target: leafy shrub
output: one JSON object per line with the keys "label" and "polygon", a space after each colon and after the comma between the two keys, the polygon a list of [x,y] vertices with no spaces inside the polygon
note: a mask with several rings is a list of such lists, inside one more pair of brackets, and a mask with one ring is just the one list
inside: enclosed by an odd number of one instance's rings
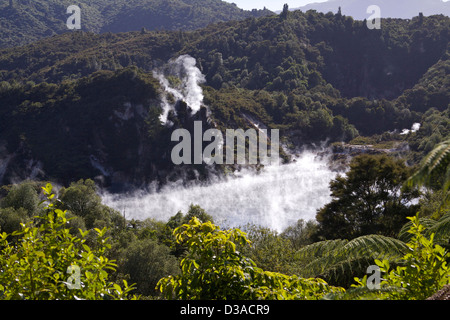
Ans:
{"label": "leafy shrub", "polygon": [[170,250],[167,246],[158,244],[155,240],[151,239],[135,240],[122,251],[122,260],[119,264],[118,270],[124,274],[129,276],[129,281],[136,283],[136,292],[145,296],[156,296],[155,288],[158,281],[163,277],[169,275],[175,275],[179,273],[178,263],[177,258],[170,254]]}
{"label": "leafy shrub", "polygon": [[22,229],[11,234],[20,237],[17,242],[13,245],[8,242],[8,234],[4,232],[0,235],[0,299],[11,300],[21,299],[26,300],[116,299],[127,299],[131,288],[124,280],[124,287],[108,281],[109,272],[114,271],[116,266],[114,262],[105,257],[105,252],[109,246],[105,237],[106,230],[95,229],[97,236],[94,250],[86,244],[86,236],[88,232],[80,232],[80,236],[72,236],[67,226],[69,222],[66,217],[66,212],[59,209],[55,209],[51,184],[43,188],[49,202],[43,216],[37,217],[37,221],[22,225]]}
{"label": "leafy shrub", "polygon": [[[420,222],[418,216],[408,218],[412,224],[409,231],[413,236],[410,242],[408,242],[409,251],[404,255],[402,263],[395,268],[391,267],[388,260],[375,260],[375,263],[379,266],[384,278],[380,284],[380,290],[376,292],[377,297],[382,299],[397,300],[422,300],[431,296],[444,286],[450,283],[450,269],[447,264],[446,259],[450,256],[443,247],[434,243],[434,233],[428,238],[424,236],[425,227]],[[355,278],[358,284],[353,286],[355,288],[367,286],[367,275],[362,279]]]}
{"label": "leafy shrub", "polygon": [[188,248],[188,252],[180,264],[182,272],[177,276],[171,276],[161,279],[158,283],[157,287],[167,299],[216,300],[233,299],[237,300],[256,299],[288,300],[295,299],[301,300],[312,299],[319,299],[329,292],[340,292],[344,289],[330,286],[321,279],[306,279],[274,272],[265,271],[257,267],[254,262],[237,251],[235,247],[250,245],[245,233],[238,229],[227,230],[223,231],[210,222],[201,223],[197,218],[193,218],[189,222],[176,229],[174,233],[178,243],[185,243]]}

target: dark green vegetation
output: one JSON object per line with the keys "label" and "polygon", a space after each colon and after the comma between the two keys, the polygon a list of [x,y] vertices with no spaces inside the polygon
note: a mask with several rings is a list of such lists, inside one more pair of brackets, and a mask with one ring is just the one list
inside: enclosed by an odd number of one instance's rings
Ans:
{"label": "dark green vegetation", "polygon": [[[448,256],[449,240],[448,185],[448,143],[438,144],[449,138],[449,18],[444,16],[416,17],[412,20],[384,19],[382,30],[368,30],[364,23],[336,13],[287,12],[283,14],[215,24],[193,31],[142,31],[98,34],[81,31],[66,33],[20,47],[0,50],[0,176],[3,185],[0,196],[0,270],[0,299],[130,298],[128,282],[142,298],[239,299],[350,299],[355,298],[424,299],[449,282]],[[98,185],[115,190],[140,186],[152,181],[206,178],[208,166],[174,167],[170,162],[171,130],[192,125],[179,115],[171,129],[160,123],[162,87],[151,71],[184,53],[193,56],[206,79],[202,89],[211,114],[208,122],[203,110],[196,116],[208,125],[216,124],[218,128],[251,128],[250,118],[280,131],[283,142],[292,149],[325,141],[331,143],[338,159],[346,149],[364,145],[369,153],[352,157],[347,173],[331,181],[332,200],[317,212],[317,222],[301,221],[280,233],[254,226],[244,226],[239,230],[221,230],[201,207],[192,205],[185,214],[178,212],[167,222],[150,219],[142,221],[130,220],[100,202]],[[376,263],[385,274],[381,290],[367,291],[366,267]],[[65,277],[71,264],[82,267],[81,281],[85,288],[79,292],[68,290]],[[399,132],[421,122],[421,130],[403,136]],[[48,180],[62,185],[53,197]],[[22,282],[8,285],[18,277]]]}
{"label": "dark green vegetation", "polygon": [[[43,40],[29,45],[0,51],[0,124],[1,144],[13,158],[4,173],[3,182],[23,179],[39,171],[46,178],[65,183],[82,178],[92,178],[102,175],[106,186],[140,185],[155,179],[171,179],[164,155],[170,155],[169,131],[158,123],[160,86],[151,73],[153,69],[182,54],[188,54],[196,58],[198,66],[206,77],[204,103],[211,109],[211,117],[219,128],[250,128],[246,114],[272,128],[280,128],[283,141],[293,148],[324,141],[387,146],[391,149],[408,142],[411,151],[407,154],[410,163],[416,163],[439,142],[448,137],[448,75],[449,61],[448,42],[449,18],[444,16],[418,17],[411,20],[385,19],[381,30],[368,30],[364,23],[338,14],[321,14],[310,11],[215,24],[196,31],[110,33],[99,35],[83,32],[73,32]],[[407,135],[398,135],[401,130],[412,126],[416,122],[423,124],[420,131]],[[92,159],[97,159],[109,175],[92,165]],[[58,157],[51,154],[46,148],[57,150]],[[195,168],[205,174],[205,167]],[[123,118],[127,111],[131,118]],[[51,128],[43,124],[55,123]],[[26,166],[34,160],[34,166]]]}
{"label": "dark green vegetation", "polygon": [[368,234],[382,234],[388,236],[395,236],[403,225],[406,217],[415,215],[419,207],[410,203],[419,196],[417,190],[402,187],[404,183],[412,173],[411,169],[406,167],[403,159],[395,159],[385,155],[370,156],[366,155],[356,156],[351,162],[345,177],[339,176],[330,183],[331,195],[334,199],[319,211],[316,218],[320,222],[319,237],[326,239],[337,239],[342,238],[351,239]]}
{"label": "dark green vegetation", "polygon": [[245,19],[251,17],[258,17],[271,14],[270,10],[261,10],[245,11],[232,4],[218,0],[134,0],[130,1],[120,0],[111,1],[105,0],[78,1],[75,3],[69,0],[2,0],[0,4],[0,47],[12,47],[29,43],[40,39],[67,32],[66,22],[70,15],[66,13],[68,6],[76,4],[81,8],[81,30],[98,33],[111,32],[122,32],[146,30],[192,30],[205,27],[209,24],[225,21]]}
{"label": "dark green vegetation", "polygon": [[[109,159],[113,161],[115,171],[122,171],[129,177],[140,173],[132,170],[142,164],[144,170],[148,166],[144,163],[150,159],[159,164],[165,160],[158,157],[157,147],[154,147],[148,133],[149,128],[146,122],[152,115],[141,106],[139,110],[137,103],[144,101],[151,102],[157,98],[157,83],[151,76],[139,72],[135,69],[127,69],[117,73],[102,71],[78,81],[70,81],[60,85],[44,83],[30,87],[30,91],[20,93],[22,86],[8,92],[9,106],[19,106],[19,112],[2,108],[2,121],[3,135],[8,141],[8,150],[28,150],[38,159],[44,163],[44,167],[53,166],[50,178],[66,182],[85,177],[94,177],[99,173],[91,164],[94,155],[98,155],[100,151],[108,154]],[[133,122],[124,122],[119,115],[124,114],[131,108],[133,115]],[[20,166],[20,155],[12,166]],[[47,122],[53,122],[54,126],[41,126]],[[138,151],[141,144],[145,144],[145,149]],[[42,144],[45,136],[49,143]],[[131,107],[125,106],[126,101]]]}
{"label": "dark green vegetation", "polygon": [[[255,226],[246,226],[248,234],[238,229],[223,230],[212,222],[212,217],[198,206],[191,206],[186,216],[180,212],[166,222],[149,219],[143,221],[127,220],[117,212],[101,204],[93,180],[80,180],[69,187],[60,189],[56,198],[49,183],[43,188],[43,193],[38,191],[42,183],[29,182],[3,187],[3,196],[0,203],[0,226],[2,233],[0,239],[0,299],[151,299],[155,298],[178,299],[284,299],[288,300],[345,299],[426,299],[450,282],[450,270],[447,265],[450,234],[448,210],[430,215],[418,214],[407,219],[397,234],[388,237],[383,231],[376,234],[371,230],[363,230],[358,237],[316,241],[317,234],[323,237],[321,220],[317,224],[300,221],[280,234]],[[430,192],[447,191],[448,179],[440,186],[433,187],[428,183],[430,174],[448,170],[448,154],[428,171],[427,160],[435,157],[432,152],[413,179],[400,179],[397,183],[411,188],[423,183]],[[379,289],[370,289],[366,266],[377,264],[384,275]],[[353,171],[364,170],[364,160],[394,163],[393,159],[381,159],[377,156],[363,156],[355,161],[348,175],[349,181]],[[79,266],[79,280],[74,280],[68,270]],[[391,218],[380,216],[378,223],[391,226]],[[387,186],[385,198],[394,197]],[[359,187],[363,190],[368,183],[361,180]],[[429,203],[422,203],[417,209],[428,208]],[[361,211],[359,218],[364,219],[368,213]],[[441,208],[449,203],[441,200]],[[357,209],[359,205],[355,204],[349,211]]]}

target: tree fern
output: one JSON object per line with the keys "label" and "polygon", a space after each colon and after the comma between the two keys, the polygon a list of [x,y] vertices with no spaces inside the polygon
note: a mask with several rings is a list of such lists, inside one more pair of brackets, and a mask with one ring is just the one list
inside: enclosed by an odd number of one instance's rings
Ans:
{"label": "tree fern", "polygon": [[300,267],[300,275],[306,277],[316,277],[320,276],[327,278],[326,274],[327,270],[331,272],[338,262],[337,252],[349,241],[339,239],[337,240],[320,241],[304,247],[299,250],[295,255],[295,260]]}
{"label": "tree fern", "polygon": [[354,283],[354,279],[355,275],[362,275],[366,273],[368,266],[373,265],[375,261],[370,257],[363,257],[359,258],[355,258],[343,259],[337,261],[333,264],[329,266],[323,272],[316,277],[325,278],[327,283],[347,287]]}
{"label": "tree fern", "polygon": [[[443,215],[439,220],[435,220],[427,218],[419,218],[420,222],[424,227],[426,236],[431,236],[431,234],[434,234],[434,239],[438,244],[445,245],[449,245],[450,233],[450,212]],[[412,222],[410,221],[403,226],[398,235],[399,239],[405,242],[409,242],[413,236],[409,231],[412,226]]]}
{"label": "tree fern", "polygon": [[407,248],[406,244],[402,241],[397,239],[385,236],[379,235],[366,235],[353,239],[342,248],[342,252],[343,254],[355,257],[365,257],[370,256],[377,259],[383,258],[388,259],[393,259],[401,256],[406,252]]}
{"label": "tree fern", "polygon": [[445,194],[444,200],[446,203],[449,199],[448,191],[450,187],[450,139],[438,144],[423,160],[420,167],[417,171],[412,177],[407,180],[407,185],[411,186],[415,185],[417,186],[424,185],[430,182],[432,175],[441,170],[445,170],[443,186],[444,196]]}
{"label": "tree fern", "polygon": [[447,245],[449,244],[450,234],[450,212],[442,216],[440,219],[427,229],[427,235],[435,234],[434,241],[442,245]]}
{"label": "tree fern", "polygon": [[380,235],[366,235],[354,239],[350,241],[346,240],[332,240],[319,242],[306,246],[298,251],[295,256],[298,263],[302,266],[301,271],[301,275],[307,277],[322,277],[331,282],[348,279],[350,274],[350,280],[357,273],[365,272],[368,266],[376,259],[386,259],[395,260],[403,256],[407,250],[406,244],[400,240]]}
{"label": "tree fern", "polygon": [[[410,241],[414,235],[409,232],[409,231],[412,226],[412,222],[408,221],[401,229],[398,234],[398,239],[405,242],[406,243]],[[433,227],[437,222],[436,220],[428,218],[419,218],[420,222],[425,228],[427,230]]]}
{"label": "tree fern", "polygon": [[306,246],[297,251],[296,258],[305,261],[311,261],[321,257],[330,255],[330,253],[334,251],[338,248],[344,246],[349,241],[347,240],[336,239],[338,240],[329,240],[316,242],[312,244]]}

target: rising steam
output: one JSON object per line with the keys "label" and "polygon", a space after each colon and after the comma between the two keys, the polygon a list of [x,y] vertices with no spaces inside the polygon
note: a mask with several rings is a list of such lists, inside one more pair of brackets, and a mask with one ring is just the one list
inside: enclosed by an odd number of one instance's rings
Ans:
{"label": "rising steam", "polygon": [[[203,91],[199,84],[205,83],[205,77],[196,66],[196,60],[188,55],[183,55],[175,59],[170,61],[160,70],[154,71],[154,75],[159,81],[165,92],[162,98],[161,96],[163,112],[160,119],[163,124],[168,124],[168,116],[170,111],[176,112],[175,109],[175,102],[168,99],[167,94],[171,94],[175,101],[183,100],[191,109],[193,114],[197,113],[201,108],[204,96],[203,95]],[[170,81],[169,77],[177,80],[175,83]]]}
{"label": "rising steam", "polygon": [[[103,203],[125,214],[127,219],[143,220],[150,218],[165,222],[180,211],[186,214],[191,204],[199,205],[211,215],[216,223],[222,227],[240,227],[251,224],[267,227],[280,232],[300,219],[313,220],[318,209],[330,201],[329,183],[337,174],[329,168],[327,159],[317,157],[315,152],[305,151],[290,164],[267,166],[257,172],[252,169],[246,169],[227,177],[214,176],[206,183],[197,182],[188,187],[182,181],[169,183],[161,188],[153,187],[126,195],[103,194]],[[164,91],[161,97],[163,111],[160,119],[162,123],[171,126],[168,115],[172,112],[176,115],[176,103],[183,100],[190,108],[193,114],[197,113],[202,106],[204,96],[200,84],[205,83],[205,78],[196,66],[196,60],[188,55],[183,55],[174,60],[169,61],[164,67],[154,72],[154,76],[159,80]],[[242,115],[259,130],[265,126],[249,115]]]}
{"label": "rising steam", "polygon": [[287,227],[296,223],[299,219],[314,220],[317,210],[330,201],[329,182],[336,177],[336,172],[329,169],[326,159],[318,158],[314,152],[305,152],[292,163],[279,166],[270,166],[258,173],[250,170],[241,172],[235,176],[227,178],[217,178],[206,184],[198,184],[187,188],[180,183],[174,183],[167,185],[161,190],[142,191],[126,196],[116,196],[109,194],[103,194],[103,202],[121,212],[125,212],[126,218],[142,220],[152,218],[165,222],[179,211],[186,213],[191,203],[199,205],[211,215],[216,223],[223,227],[240,227],[249,223],[273,229],[281,232]]}

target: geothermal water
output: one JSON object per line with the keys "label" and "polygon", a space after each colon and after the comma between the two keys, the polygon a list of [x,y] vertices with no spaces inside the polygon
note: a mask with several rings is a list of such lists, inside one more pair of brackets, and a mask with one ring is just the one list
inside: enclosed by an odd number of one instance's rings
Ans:
{"label": "geothermal water", "polygon": [[[165,92],[171,94],[175,100],[183,100],[191,108],[193,113],[199,112],[204,98],[202,89],[199,85],[205,82],[205,77],[196,66],[196,60],[192,57],[188,55],[182,55],[176,59],[169,61],[162,69],[153,72],[154,77],[159,80],[160,83]],[[160,119],[163,124],[167,124],[167,118],[170,111],[175,111],[174,105],[168,102],[166,95],[161,96],[161,104],[163,111]],[[173,88],[166,76],[173,76],[179,79],[180,82]]]}
{"label": "geothermal water", "polygon": [[[241,227],[251,224],[269,228],[280,232],[300,219],[314,220],[317,210],[330,201],[329,182],[337,175],[327,166],[327,159],[317,157],[315,152],[304,151],[292,163],[278,166],[269,166],[258,172],[251,170],[245,170],[225,178],[216,177],[205,183],[197,183],[187,187],[181,182],[168,184],[157,191],[155,187],[125,195],[102,194],[103,203],[125,214],[127,219],[143,220],[150,218],[165,222],[180,211],[186,214],[191,204],[200,205],[213,218],[215,223],[224,228]],[[203,102],[203,93],[200,84],[206,80],[196,65],[196,60],[188,55],[183,55],[169,62],[154,73],[164,90],[161,99],[162,114],[160,119],[163,124],[170,126],[166,118],[170,111],[176,112],[173,100],[184,100],[194,113],[198,112]],[[178,83],[170,83],[168,75],[179,79]],[[170,104],[167,95],[173,96]]]}
{"label": "geothermal water", "polygon": [[199,205],[213,218],[215,223],[223,228],[242,227],[249,224],[265,227],[281,232],[287,227],[296,223],[299,219],[314,220],[316,211],[331,200],[329,187],[329,183],[337,174],[328,167],[326,159],[319,157],[313,152],[305,151],[291,163],[284,165],[267,167],[258,173],[250,170],[240,172],[232,177],[212,179],[208,183],[198,184],[188,187],[184,187],[176,183],[164,187],[159,191],[141,191],[126,195],[119,195],[103,194],[103,202],[121,212],[125,212],[126,218],[142,220],[150,218],[165,222],[179,211],[186,213],[189,208],[190,204]]}

